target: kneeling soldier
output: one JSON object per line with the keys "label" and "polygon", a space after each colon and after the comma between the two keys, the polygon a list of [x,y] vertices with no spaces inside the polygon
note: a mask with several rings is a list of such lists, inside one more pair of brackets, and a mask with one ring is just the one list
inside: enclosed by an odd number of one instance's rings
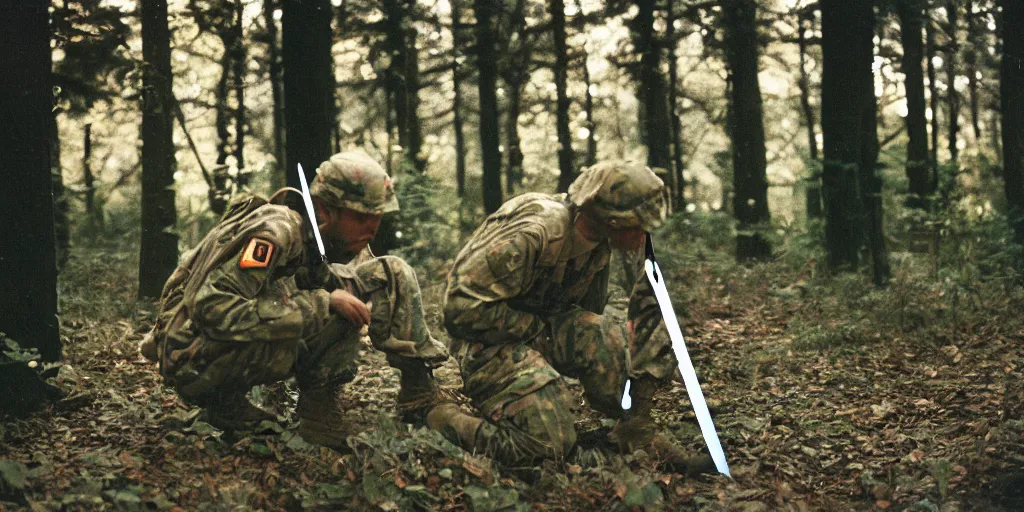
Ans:
{"label": "kneeling soldier", "polygon": [[424,319],[418,282],[412,268],[398,257],[373,257],[368,248],[384,213],[398,210],[398,203],[388,174],[364,153],[340,153],[322,164],[310,188],[330,267],[322,264],[309,223],[293,210],[252,196],[233,205],[223,218],[186,256],[164,286],[157,323],[142,344],[143,355],[159,361],[161,373],[185,401],[206,409],[211,424],[226,429],[243,428],[272,417],[249,402],[244,395],[253,386],[296,377],[300,391],[297,413],[300,420],[299,433],[308,442],[339,448],[346,444],[337,398],[340,385],[353,379],[361,329],[367,325],[371,343],[386,354],[389,364],[402,372],[398,402],[405,419],[422,421],[427,408],[438,404],[442,397],[431,370],[449,357],[444,346],[431,336]]}

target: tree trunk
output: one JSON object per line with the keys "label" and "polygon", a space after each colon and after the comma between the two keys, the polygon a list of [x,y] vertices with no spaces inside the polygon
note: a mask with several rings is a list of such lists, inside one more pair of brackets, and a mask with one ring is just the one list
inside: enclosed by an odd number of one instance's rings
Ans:
{"label": "tree trunk", "polygon": [[968,81],[969,103],[971,121],[975,144],[979,144],[982,139],[980,120],[979,78],[978,53],[979,46],[984,47],[984,43],[979,32],[977,24],[977,13],[975,13],[975,0],[967,0],[965,10],[967,25],[967,47],[964,57]]}
{"label": "tree trunk", "polygon": [[174,176],[176,164],[173,137],[173,110],[171,54],[166,0],[149,0],[141,3],[144,65],[143,69],[142,170],[141,220],[142,224],[139,276],[139,296],[145,298],[159,297],[165,281],[176,268],[178,261],[178,236],[173,230],[176,223]]}
{"label": "tree trunk", "polygon": [[418,116],[418,57],[415,45],[415,29],[411,27],[410,12],[414,3],[410,0],[384,0],[385,26],[386,46],[391,56],[388,76],[391,82],[390,87],[394,94],[393,101],[398,131],[399,145],[403,148],[404,160],[418,172],[425,171],[426,160],[420,155],[422,145],[420,123]]}
{"label": "tree trunk", "polygon": [[450,0],[452,23],[453,57],[452,83],[454,92],[453,105],[453,128],[455,133],[456,151],[456,170],[457,192],[459,198],[465,198],[465,178],[466,174],[465,143],[462,113],[461,80],[459,58],[463,40],[460,34],[461,15],[462,9],[461,0]]}
{"label": "tree trunk", "polygon": [[[859,135],[861,151],[858,172],[860,192],[865,216],[868,247],[871,256],[873,281],[876,286],[883,287],[888,284],[890,277],[890,268],[887,249],[884,236],[882,202],[882,182],[876,173],[879,150],[878,135],[878,111],[877,102],[874,92],[874,77],[872,65],[875,48],[871,37],[862,37],[853,42],[853,48],[861,65],[857,68],[862,74],[858,83],[861,97],[860,104],[862,115]],[[876,24],[872,13],[871,22],[872,28]],[[865,15],[872,12],[870,5]]]}
{"label": "tree trunk", "polygon": [[560,173],[558,184],[558,192],[566,192],[576,176],[574,152],[572,146],[572,137],[569,124],[569,111],[571,103],[567,93],[568,56],[566,42],[564,4],[563,0],[551,0],[549,6],[552,19],[552,29],[555,55],[553,71],[556,88],[557,103],[556,112],[556,124],[558,143],[558,157]]}
{"label": "tree trunk", "polygon": [[934,62],[936,51],[935,33],[930,12],[926,10],[924,20],[926,38],[925,53],[927,69],[929,97],[929,106],[932,113],[931,122],[931,143],[930,147],[931,155],[929,166],[931,173],[931,178],[929,182],[929,194],[934,193],[938,183],[939,106],[939,94],[937,88],[937,74]]}
{"label": "tree trunk", "polygon": [[243,30],[243,14],[244,6],[241,0],[236,0],[235,8],[234,43],[232,50],[232,57],[234,69],[234,91],[237,104],[235,111],[235,135],[234,154],[238,171],[235,181],[239,189],[248,186],[248,177],[244,157],[244,141],[245,135],[246,113],[244,98],[247,54]]}
{"label": "tree trunk", "polygon": [[69,199],[63,182],[63,175],[61,161],[61,146],[57,121],[56,113],[52,113],[50,125],[50,137],[51,149],[50,153],[51,161],[50,171],[53,184],[55,233],[57,254],[57,264],[59,269],[63,269],[69,255],[70,243],[70,220],[68,214]]}
{"label": "tree trunk", "polygon": [[822,127],[824,138],[823,187],[826,209],[826,223],[825,234],[829,268],[838,271],[853,271],[859,267],[859,252],[864,240],[862,224],[864,220],[862,201],[858,188],[858,169],[861,163],[861,126],[863,118],[863,77],[871,73],[871,62],[862,59],[858,48],[872,42],[874,16],[871,0],[822,0],[822,45],[823,61],[822,84]]}
{"label": "tree trunk", "polygon": [[[274,176],[281,176],[282,168],[285,162],[284,149],[284,131],[282,85],[282,74],[279,49],[277,22],[274,17],[277,1],[273,0],[264,0],[264,21],[267,30],[268,44],[269,76],[271,88],[273,129],[275,168],[278,172]],[[284,180],[274,180],[278,186],[284,183]]]}
{"label": "tree trunk", "polygon": [[0,44],[5,60],[5,69],[0,79],[0,140],[4,141],[4,157],[0,159],[0,180],[10,186],[0,186],[0,203],[3,207],[3,220],[0,224],[0,260],[4,261],[0,281],[0,331],[24,347],[36,347],[47,361],[56,361],[62,357],[57,316],[57,273],[51,167],[52,90],[48,2],[40,0],[21,0],[3,3],[3,14],[0,18]]}
{"label": "tree trunk", "polygon": [[959,49],[959,43],[957,34],[958,16],[957,1],[949,0],[946,4],[946,10],[948,18],[947,34],[948,38],[946,57],[944,64],[947,74],[948,130],[948,145],[950,153],[950,161],[955,165],[958,161],[959,150],[958,146],[960,99],[955,87],[955,83],[957,63],[957,56]]}
{"label": "tree trunk", "polygon": [[732,145],[734,193],[733,198],[733,211],[738,223],[736,254],[737,260],[741,262],[771,257],[771,245],[761,232],[766,229],[771,218],[767,202],[766,153],[763,123],[762,101],[758,78],[757,7],[754,0],[726,0],[723,6],[723,22],[725,29],[726,58],[733,78],[730,101],[732,106],[729,128]]}
{"label": "tree trunk", "polygon": [[501,172],[501,155],[499,149],[498,111],[496,93],[497,67],[496,42],[494,38],[494,21],[496,5],[490,0],[474,0],[474,9],[477,20],[476,24],[478,80],[480,111],[480,130],[483,171],[482,189],[485,212],[490,215],[502,205]]}
{"label": "tree trunk", "polygon": [[924,51],[922,36],[922,25],[923,7],[919,0],[901,0],[897,6],[901,27],[901,43],[903,47],[902,70],[906,77],[905,84],[908,112],[906,122],[908,137],[906,171],[909,183],[907,206],[915,208],[925,208],[927,203],[926,199],[930,192],[928,171],[929,167],[927,123],[922,62]]}
{"label": "tree trunk", "polygon": [[[506,179],[506,193],[511,197],[515,192],[515,186],[522,183],[523,175],[523,156],[518,128],[518,120],[520,115],[522,91],[522,82],[513,79],[506,80],[507,92],[507,104],[505,137],[506,141],[505,147],[507,156]],[[511,71],[510,75],[518,75],[517,71]]]}
{"label": "tree trunk", "polygon": [[285,175],[288,186],[300,188],[296,171],[297,165],[301,163],[308,181],[314,177],[316,168],[330,157],[332,150],[330,136],[334,120],[334,81],[331,51],[332,36],[331,27],[331,5],[329,0],[282,0],[282,53],[284,69],[283,78],[285,113],[285,152],[286,158]]}
{"label": "tree trunk", "polygon": [[1009,208],[1009,219],[1014,231],[1014,239],[1017,244],[1024,244],[1024,3],[1019,0],[1000,0],[1002,15],[1000,30],[1003,41],[1000,81],[1000,104],[1002,112],[1002,139],[1004,166],[1004,180],[1006,197]]}
{"label": "tree trunk", "polygon": [[[814,15],[812,10],[800,13],[798,24],[798,38],[800,77],[798,83],[800,91],[801,106],[807,130],[809,155],[812,162],[817,162],[819,158],[815,114],[810,102],[810,81],[806,66],[806,57],[808,45],[805,34],[806,30],[814,29]],[[807,216],[812,219],[821,218],[824,213],[822,202],[821,183],[821,172],[812,166],[812,173],[807,178],[806,196],[805,196]],[[804,21],[809,21],[810,26],[805,28]]]}
{"label": "tree trunk", "polygon": [[665,81],[661,73],[661,50],[655,38],[654,19],[655,0],[639,0],[635,3],[639,9],[632,23],[635,52],[641,56],[638,74],[638,95],[641,104],[640,113],[641,132],[648,149],[647,165],[653,168],[670,169],[671,159],[669,147],[669,132],[665,129],[669,124]]}
{"label": "tree trunk", "polygon": [[85,193],[87,224],[90,228],[90,232],[103,228],[104,220],[102,210],[96,203],[95,191],[96,192],[95,178],[91,170],[92,141],[91,140],[91,124],[86,124],[84,128],[83,144],[84,149],[82,163]]}
{"label": "tree trunk", "polygon": [[528,79],[531,66],[532,48],[526,28],[525,9],[525,0],[517,0],[506,14],[509,33],[515,38],[516,43],[508,42],[507,56],[499,70],[506,85],[505,137],[506,141],[504,152],[507,156],[506,174],[506,193],[511,197],[514,193],[516,185],[521,185],[524,177],[521,141],[518,129],[518,122],[521,112],[523,87]]}
{"label": "tree trunk", "polygon": [[676,0],[667,0],[667,6],[668,10],[667,19],[666,40],[670,46],[667,53],[669,78],[668,87],[668,103],[670,120],[671,138],[671,145],[673,160],[671,179],[673,191],[673,211],[685,211],[685,188],[681,117],[682,113],[679,109],[677,92],[678,84],[677,55],[678,43],[675,36],[675,17],[672,11]]}

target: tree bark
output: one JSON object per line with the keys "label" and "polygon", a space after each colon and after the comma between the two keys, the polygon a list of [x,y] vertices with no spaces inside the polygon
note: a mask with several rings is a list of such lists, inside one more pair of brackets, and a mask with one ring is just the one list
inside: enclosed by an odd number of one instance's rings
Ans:
{"label": "tree bark", "polygon": [[946,57],[944,64],[947,74],[947,88],[948,142],[951,163],[957,165],[959,152],[958,144],[960,101],[960,97],[955,87],[957,56],[959,49],[959,42],[957,33],[958,19],[958,10],[957,1],[950,0],[945,3],[948,20],[947,34],[948,38]]}
{"label": "tree bark", "polygon": [[460,33],[462,6],[461,0],[450,0],[452,23],[453,57],[452,80],[454,93],[453,104],[453,128],[455,133],[456,151],[456,170],[457,192],[459,198],[465,198],[465,178],[466,174],[465,141],[462,114],[461,79],[459,58],[463,40]]}
{"label": "tree bark", "polygon": [[85,192],[86,210],[87,222],[91,230],[102,229],[104,222],[102,210],[96,203],[96,191],[95,178],[91,170],[92,141],[91,134],[91,123],[84,126],[83,145],[84,149],[82,163]]}
{"label": "tree bark", "polygon": [[63,268],[69,256],[70,244],[70,221],[68,213],[69,199],[63,181],[63,174],[61,160],[61,146],[56,113],[52,113],[50,125],[51,161],[50,171],[53,185],[55,231],[57,254],[57,263],[59,270]]}
{"label": "tree bark", "polygon": [[1014,239],[1017,244],[1024,244],[1024,3],[1018,0],[1000,0],[1002,15],[1000,30],[1003,41],[1000,81],[1000,102],[1002,117],[1001,125],[1004,168],[1004,181],[1006,197],[1009,208],[1009,220],[1014,232]]}
{"label": "tree bark", "polygon": [[863,60],[856,48],[872,41],[874,16],[871,0],[822,0],[822,45],[823,61],[822,84],[822,127],[824,138],[823,187],[826,209],[826,225],[825,230],[828,267],[835,271],[855,271],[859,266],[859,252],[864,240],[862,224],[864,220],[862,201],[858,188],[858,170],[861,164],[861,127],[863,116],[863,77],[871,73],[871,62]]}
{"label": "tree bark", "polygon": [[927,123],[922,62],[924,51],[922,36],[922,26],[923,6],[920,0],[901,0],[897,7],[901,28],[901,42],[903,49],[902,70],[906,77],[905,86],[908,111],[906,122],[908,137],[906,171],[909,183],[907,206],[915,208],[925,208],[930,191],[929,182],[929,165]]}
{"label": "tree bark", "polygon": [[554,44],[554,63],[553,70],[556,89],[557,104],[556,109],[556,124],[558,143],[558,157],[560,173],[558,184],[558,192],[566,192],[576,176],[573,150],[569,122],[569,111],[571,103],[567,93],[568,56],[566,42],[564,4],[563,0],[550,0],[549,9],[552,19],[552,29]]}
{"label": "tree bark", "polygon": [[0,203],[4,221],[0,223],[0,259],[3,263],[0,282],[0,331],[24,347],[35,347],[46,360],[55,361],[62,357],[57,316],[57,272],[51,166],[52,88],[48,2],[41,0],[0,1],[3,14],[0,18],[0,48],[5,58],[5,69],[0,80],[0,140],[4,141],[4,156],[0,160],[0,179],[6,186],[0,187]]}
{"label": "tree bark", "polygon": [[[274,18],[274,14],[277,4],[276,0],[264,0],[264,22],[266,26],[268,42],[269,77],[271,86],[274,152],[276,176],[281,176],[282,168],[285,162],[284,149],[284,131],[282,85],[282,73],[280,57],[277,22]],[[285,180],[275,180],[278,185],[283,184]]]}
{"label": "tree bark", "polygon": [[[860,193],[865,215],[868,247],[871,257],[873,282],[878,287],[885,287],[890,279],[890,268],[884,234],[882,203],[882,182],[876,171],[879,151],[878,134],[878,117],[877,102],[874,92],[874,77],[872,65],[875,48],[871,37],[862,37],[855,40],[853,49],[862,63],[857,69],[861,71],[859,85],[861,97],[860,105],[862,114],[859,134],[861,151],[858,172]],[[872,31],[875,24],[872,9],[869,4],[866,14],[871,13],[871,23]]]}
{"label": "tree bark", "polygon": [[729,128],[732,145],[734,190],[733,201],[733,212],[738,222],[736,253],[737,260],[743,262],[771,257],[771,245],[761,232],[769,226],[770,214],[767,202],[766,152],[764,135],[762,101],[758,78],[757,7],[754,0],[726,0],[723,5],[723,22],[725,29],[726,58],[733,78],[730,101],[732,106]]}
{"label": "tree bark", "polygon": [[932,113],[931,122],[931,143],[930,147],[931,155],[929,166],[931,173],[931,178],[929,182],[929,194],[935,193],[938,182],[938,156],[939,134],[939,95],[936,82],[937,76],[934,60],[936,49],[935,32],[930,12],[926,10],[924,20],[926,38],[925,51],[928,81],[929,99],[929,106]]}
{"label": "tree bark", "polygon": [[232,49],[232,58],[234,70],[234,92],[237,104],[235,111],[235,135],[234,154],[238,171],[235,181],[239,188],[248,186],[248,176],[244,156],[244,147],[246,116],[245,101],[244,101],[247,52],[245,42],[243,38],[243,15],[244,5],[242,0],[236,0],[234,29],[235,33],[234,42]]}
{"label": "tree bark", "polygon": [[[806,57],[808,45],[805,32],[814,26],[814,11],[800,12],[798,23],[798,38],[800,77],[798,83],[800,94],[801,107],[807,130],[809,155],[812,162],[817,162],[819,158],[815,114],[810,102],[810,81],[806,66]],[[821,218],[824,213],[822,202],[821,183],[821,172],[812,166],[812,173],[807,178],[807,185],[805,198],[807,215],[810,219]],[[809,21],[810,27],[805,28],[804,21]]]}
{"label": "tree bark", "polygon": [[399,142],[403,149],[404,160],[418,172],[422,173],[425,169],[426,161],[421,155],[422,141],[420,122],[418,115],[418,93],[419,87],[418,56],[415,46],[416,31],[411,25],[411,10],[415,3],[411,0],[384,0],[385,26],[386,47],[391,57],[388,75],[393,96]]}
{"label": "tree bark", "polygon": [[640,114],[641,133],[648,149],[647,165],[653,168],[670,169],[671,161],[669,138],[669,131],[664,129],[671,124],[668,120],[668,107],[665,81],[661,71],[661,50],[655,38],[654,19],[655,0],[639,0],[635,3],[639,9],[632,23],[635,52],[641,56],[638,74],[638,95],[641,103]]}
{"label": "tree bark", "polygon": [[667,18],[666,41],[670,45],[667,53],[668,61],[668,102],[670,121],[672,158],[673,162],[671,178],[673,193],[673,199],[672,203],[674,211],[685,211],[685,187],[681,116],[678,103],[678,69],[677,56],[678,42],[675,35],[675,16],[673,10],[676,0],[667,0]]}
{"label": "tree bark", "polygon": [[287,186],[300,187],[296,172],[297,166],[301,163],[308,181],[314,177],[316,168],[331,156],[331,131],[334,121],[334,81],[331,51],[332,36],[331,27],[332,12],[330,0],[282,0],[282,43],[284,99],[285,109],[285,151],[286,159],[285,174]]}
{"label": "tree bark", "polygon": [[176,165],[173,138],[173,108],[171,54],[166,0],[148,0],[141,3],[144,65],[143,69],[142,170],[142,227],[139,275],[139,296],[145,298],[159,297],[165,281],[176,268],[178,261],[178,236],[173,230],[176,223],[174,176]]}
{"label": "tree bark", "polygon": [[496,91],[497,69],[496,42],[494,38],[494,21],[496,5],[490,0],[474,0],[474,9],[477,21],[476,25],[478,80],[480,111],[480,130],[483,171],[482,189],[485,212],[490,215],[502,205],[501,170],[501,155],[499,149],[499,140],[498,113]]}
{"label": "tree bark", "polygon": [[978,47],[984,45],[977,24],[977,15],[974,11],[976,5],[974,0],[967,0],[965,10],[967,25],[967,46],[964,56],[966,71],[968,78],[969,105],[973,132],[975,144],[979,144],[982,138],[980,114],[979,84],[980,80],[977,76],[980,71],[978,64]]}

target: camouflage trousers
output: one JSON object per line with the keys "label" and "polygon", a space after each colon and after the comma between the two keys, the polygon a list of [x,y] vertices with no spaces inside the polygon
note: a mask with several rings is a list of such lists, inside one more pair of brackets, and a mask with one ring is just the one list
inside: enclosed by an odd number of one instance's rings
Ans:
{"label": "camouflage trousers", "polygon": [[[225,342],[203,339],[197,348],[195,355],[168,379],[185,400],[200,405],[217,400],[226,395],[244,394],[254,385],[275,383],[294,376],[302,389],[339,384],[351,380],[355,374],[355,362],[360,345],[360,329],[341,316],[333,315],[322,331],[306,339],[283,339],[270,342]],[[375,347],[385,353],[391,365],[400,368],[404,365],[417,364],[435,368],[448,358],[446,347],[431,336],[424,317],[419,285],[413,269],[400,258],[384,256],[354,266],[332,265],[331,269],[342,286],[368,304],[372,303],[371,318],[367,333]]]}
{"label": "camouflage trousers", "polygon": [[621,400],[627,378],[649,375],[662,380],[671,374],[670,367],[675,365],[667,335],[656,332],[637,343],[622,311],[609,307],[603,316],[577,308],[565,313],[549,316],[550,331],[527,343],[493,346],[471,345],[461,361],[465,392],[473,401],[484,420],[478,432],[474,448],[509,464],[529,464],[541,458],[563,458],[576,442],[575,417],[570,410],[575,398],[562,377],[567,376],[578,379],[592,408],[612,418],[622,417]]}

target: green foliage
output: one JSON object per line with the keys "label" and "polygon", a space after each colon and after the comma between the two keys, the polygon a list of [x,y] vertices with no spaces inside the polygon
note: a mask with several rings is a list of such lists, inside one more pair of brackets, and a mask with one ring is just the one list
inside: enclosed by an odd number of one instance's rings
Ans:
{"label": "green foliage", "polygon": [[395,181],[396,190],[400,203],[400,209],[394,218],[395,240],[393,251],[417,268],[425,267],[432,268],[453,258],[459,249],[460,231],[457,227],[460,223],[459,200],[453,191],[447,189],[432,177],[407,169]]}
{"label": "green foliage", "polygon": [[131,32],[130,27],[122,21],[122,13],[119,8],[106,5],[100,0],[73,0],[54,4],[51,10],[51,16],[56,49],[61,57],[54,62],[54,81],[60,91],[60,107],[72,115],[85,114],[96,101],[109,100],[116,92],[110,84],[122,83],[134,66],[128,55],[128,38]]}

